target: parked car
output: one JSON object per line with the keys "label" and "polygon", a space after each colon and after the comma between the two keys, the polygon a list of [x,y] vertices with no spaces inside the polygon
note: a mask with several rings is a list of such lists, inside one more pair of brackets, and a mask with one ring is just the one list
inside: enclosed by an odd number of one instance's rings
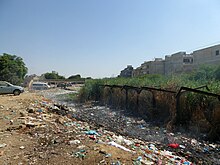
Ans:
{"label": "parked car", "polygon": [[59,87],[62,89],[63,88],[64,90],[67,86],[66,83],[60,83],[56,86]]}
{"label": "parked car", "polygon": [[20,95],[20,93],[24,92],[24,88],[20,86],[18,86],[11,84],[8,82],[4,81],[0,81],[0,94],[9,94]]}
{"label": "parked car", "polygon": [[32,90],[45,90],[50,88],[50,87],[47,83],[41,82],[33,82],[32,86],[31,87]]}

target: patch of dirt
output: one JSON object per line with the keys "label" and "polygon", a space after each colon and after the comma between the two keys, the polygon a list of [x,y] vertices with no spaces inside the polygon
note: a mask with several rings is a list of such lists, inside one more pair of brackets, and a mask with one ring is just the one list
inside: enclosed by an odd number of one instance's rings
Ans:
{"label": "patch of dirt", "polygon": [[[127,152],[115,147],[100,143],[95,140],[86,137],[88,136],[76,131],[72,127],[64,126],[64,122],[73,122],[74,120],[48,112],[46,108],[41,106],[39,102],[48,102],[50,101],[37,94],[26,92],[19,96],[7,95],[0,95],[0,144],[6,144],[0,147],[0,164],[52,164],[60,165],[63,164],[99,164],[100,162],[103,164],[107,164],[119,162],[127,164],[132,164],[132,159],[135,159],[135,155],[129,152]],[[29,118],[41,118],[42,113],[47,115],[38,126],[29,126],[27,123]],[[69,140],[79,139],[80,144],[70,144]],[[86,125],[89,129],[89,125],[81,122],[81,126]],[[43,110],[43,113],[37,110]]]}

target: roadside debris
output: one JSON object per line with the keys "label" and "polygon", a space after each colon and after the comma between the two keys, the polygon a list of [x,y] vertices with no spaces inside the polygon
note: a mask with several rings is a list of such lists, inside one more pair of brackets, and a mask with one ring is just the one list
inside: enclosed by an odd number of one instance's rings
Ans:
{"label": "roadside debris", "polygon": [[7,146],[7,144],[3,143],[4,144],[0,144],[0,148],[3,148]]}
{"label": "roadside debris", "polygon": [[116,147],[121,149],[125,151],[132,152],[130,149],[125,148],[125,147],[118,144],[113,141],[111,142],[108,143],[108,144]]}

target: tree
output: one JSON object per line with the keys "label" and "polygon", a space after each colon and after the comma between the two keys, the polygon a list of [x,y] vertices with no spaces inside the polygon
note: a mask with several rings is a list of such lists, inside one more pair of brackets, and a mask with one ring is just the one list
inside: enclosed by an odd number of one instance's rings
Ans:
{"label": "tree", "polygon": [[215,78],[216,80],[220,80],[220,66],[218,66],[215,71]]}
{"label": "tree", "polygon": [[80,80],[81,79],[81,75],[77,74],[78,75],[73,75],[68,78],[68,79],[75,80]]}
{"label": "tree", "polygon": [[197,81],[202,81],[206,82],[204,81],[214,80],[216,76],[215,75],[216,66],[212,65],[202,65],[200,66],[199,67],[199,68],[191,74],[191,78],[192,78]]}
{"label": "tree", "polygon": [[3,53],[3,55],[0,55],[0,80],[5,81],[7,81],[14,84],[19,84],[23,81],[25,76],[27,73],[28,69],[25,65],[22,58],[15,55],[11,55],[9,54]]}
{"label": "tree", "polygon": [[56,72],[53,71],[52,73],[45,73],[44,75],[46,79],[65,79],[65,77],[60,75]]}

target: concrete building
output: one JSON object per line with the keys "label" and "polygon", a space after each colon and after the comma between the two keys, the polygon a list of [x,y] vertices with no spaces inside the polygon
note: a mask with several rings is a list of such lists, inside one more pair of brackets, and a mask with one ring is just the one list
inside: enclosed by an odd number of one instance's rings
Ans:
{"label": "concrete building", "polygon": [[150,62],[148,66],[146,67],[148,67],[148,71],[150,71],[147,73],[152,74],[164,74],[164,60],[161,58],[155,58],[155,60]]}
{"label": "concrete building", "polygon": [[184,72],[190,72],[198,67],[203,64],[214,65],[220,64],[220,44],[218,45],[217,45],[195,51],[190,54],[188,54],[185,52],[181,52],[175,53],[171,55],[166,55],[164,60],[161,58],[157,58],[156,57],[154,61],[149,61],[145,62],[139,67],[135,69],[134,69],[132,74],[134,77],[137,76],[148,74],[156,74],[169,75],[176,74]]}
{"label": "concrete building", "polygon": [[194,67],[193,66],[193,60],[194,62],[193,55],[191,54],[186,54],[186,52],[180,52],[173,54],[169,56],[165,56],[164,65],[164,75],[170,75],[183,72],[187,72],[192,71]]}
{"label": "concrete building", "polygon": [[194,65],[197,67],[202,64],[220,64],[220,44],[218,45],[217,45],[210,47],[198,50],[193,52],[194,61]]}
{"label": "concrete building", "polygon": [[132,77],[136,77],[142,75],[142,68],[141,67],[137,67],[137,68],[133,70],[132,75]]}
{"label": "concrete building", "polygon": [[155,60],[153,61],[147,61],[142,64],[141,65],[141,66],[133,70],[132,76],[134,77],[147,74],[164,74],[164,60],[161,58],[155,58]]}
{"label": "concrete building", "polygon": [[121,72],[119,76],[120,77],[132,77],[133,68],[132,65],[128,65],[126,66],[128,67],[121,71]]}

